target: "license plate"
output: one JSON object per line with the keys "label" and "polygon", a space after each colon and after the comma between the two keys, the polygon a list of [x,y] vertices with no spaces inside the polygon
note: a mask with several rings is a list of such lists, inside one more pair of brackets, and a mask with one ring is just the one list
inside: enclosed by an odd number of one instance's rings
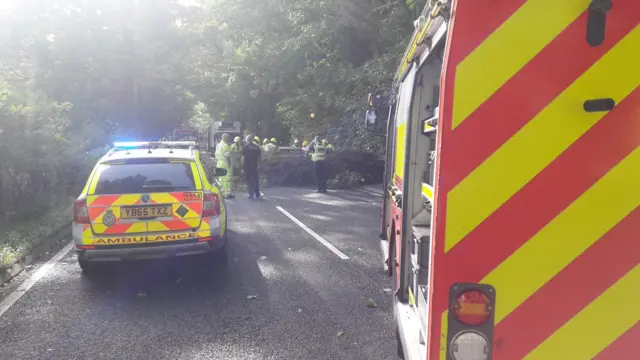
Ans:
{"label": "license plate", "polygon": [[164,205],[162,206],[147,206],[125,207],[121,207],[121,219],[138,218],[166,217],[172,216],[172,205]]}

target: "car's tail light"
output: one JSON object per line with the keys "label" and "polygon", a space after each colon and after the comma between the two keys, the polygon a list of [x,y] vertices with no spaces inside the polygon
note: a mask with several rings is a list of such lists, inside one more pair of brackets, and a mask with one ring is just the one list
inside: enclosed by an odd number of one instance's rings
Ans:
{"label": "car's tail light", "polygon": [[90,222],[89,216],[88,209],[85,199],[80,199],[75,201],[74,208],[74,220],[73,218],[74,223],[79,224],[89,224]]}
{"label": "car's tail light", "polygon": [[218,195],[214,194],[205,194],[204,196],[202,217],[220,216],[220,203]]}
{"label": "car's tail light", "polygon": [[485,294],[480,291],[474,290],[467,290],[469,291],[462,292],[454,301],[452,305],[455,316],[459,321],[466,325],[474,326],[483,324],[490,318],[492,309],[491,302],[489,298]]}

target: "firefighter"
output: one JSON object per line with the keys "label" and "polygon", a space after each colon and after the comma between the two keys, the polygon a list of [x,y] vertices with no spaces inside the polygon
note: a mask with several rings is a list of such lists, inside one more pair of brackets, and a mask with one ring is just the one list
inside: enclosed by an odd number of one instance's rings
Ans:
{"label": "firefighter", "polygon": [[230,164],[230,147],[229,143],[230,135],[225,133],[221,136],[221,140],[220,147],[216,150],[217,167],[222,168],[227,170],[227,174],[219,178],[220,183],[222,188],[222,192],[225,198],[233,198],[234,196],[232,193],[232,170]]}
{"label": "firefighter", "polygon": [[238,184],[242,167],[242,146],[240,142],[241,138],[237,136],[234,139],[234,143],[230,147],[230,161],[232,176],[232,191],[236,191]]}
{"label": "firefighter", "polygon": [[299,140],[298,139],[294,139],[292,146],[296,148],[298,148],[300,143],[299,144]]}
{"label": "firefighter", "polygon": [[327,178],[327,171],[325,162],[327,150],[326,146],[322,144],[319,136],[316,136],[312,143],[308,147],[308,152],[313,162],[314,176],[316,180],[317,186],[317,192],[322,193],[327,193],[327,184],[326,186]]}
{"label": "firefighter", "polygon": [[309,141],[305,140],[302,143],[301,152],[301,156],[310,159],[308,152]]}
{"label": "firefighter", "polygon": [[276,151],[276,145],[275,145],[268,140],[270,139],[264,139],[263,145],[262,148],[263,158],[266,160],[270,159],[275,153]]}
{"label": "firefighter", "polygon": [[325,139],[322,140],[322,145],[326,146],[327,152],[333,152],[333,149],[334,151],[333,145],[329,144],[327,140]]}

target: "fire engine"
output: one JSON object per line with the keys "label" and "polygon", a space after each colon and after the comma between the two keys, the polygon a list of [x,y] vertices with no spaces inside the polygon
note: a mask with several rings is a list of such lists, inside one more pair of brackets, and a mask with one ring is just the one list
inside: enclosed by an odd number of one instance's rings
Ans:
{"label": "fire engine", "polygon": [[242,137],[243,133],[241,127],[241,122],[237,121],[214,121],[207,130],[207,144],[208,149],[211,153],[215,155],[217,145],[221,142],[221,138],[224,133],[228,134],[232,141],[236,136]]}
{"label": "fire engine", "polygon": [[[412,360],[639,359],[640,325],[640,240],[640,192],[637,186],[640,172],[640,0],[452,0],[429,1],[418,20],[391,89],[370,94],[367,127],[387,134],[385,194],[382,206],[381,245],[385,268],[394,285],[394,319],[399,355]],[[386,132],[382,121],[388,111]]]}
{"label": "fire engine", "polygon": [[183,126],[184,127],[174,129],[172,133],[172,141],[196,141],[199,145],[200,141],[200,136],[197,130],[189,127]]}

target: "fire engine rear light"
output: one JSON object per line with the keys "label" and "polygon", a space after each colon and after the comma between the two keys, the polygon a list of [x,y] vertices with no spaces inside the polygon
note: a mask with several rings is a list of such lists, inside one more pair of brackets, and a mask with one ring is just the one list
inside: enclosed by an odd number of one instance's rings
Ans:
{"label": "fire engine rear light", "polygon": [[201,237],[203,238],[199,238],[199,242],[205,242],[209,241],[214,240],[214,237]]}
{"label": "fire engine rear light", "polygon": [[85,199],[76,200],[76,201],[74,205],[74,223],[79,224],[88,224],[90,223],[87,205]]}
{"label": "fire engine rear light", "polygon": [[76,245],[76,248],[80,250],[92,250],[96,248],[95,246],[91,245]]}
{"label": "fire engine rear light", "polygon": [[485,294],[480,291],[474,290],[469,290],[460,294],[454,301],[452,305],[455,316],[460,322],[466,325],[475,326],[483,324],[490,318],[492,309],[491,301]]}
{"label": "fire engine rear light", "polygon": [[203,208],[202,217],[220,216],[220,203],[218,195],[214,194],[205,194],[203,201]]}
{"label": "fire engine rear light", "polygon": [[462,332],[455,336],[450,345],[450,352],[454,360],[487,360],[489,356],[489,342],[484,336],[477,332],[473,331],[465,331],[467,332]]}

